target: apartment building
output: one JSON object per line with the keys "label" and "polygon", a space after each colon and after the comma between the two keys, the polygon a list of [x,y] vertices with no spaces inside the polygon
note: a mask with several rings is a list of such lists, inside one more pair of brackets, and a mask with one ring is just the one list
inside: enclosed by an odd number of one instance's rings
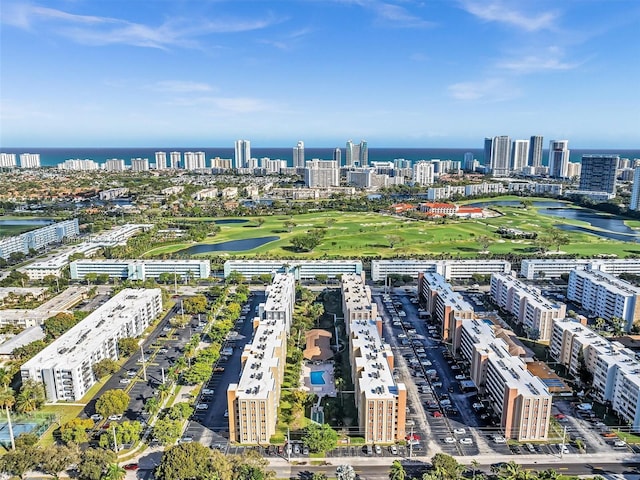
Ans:
{"label": "apartment building", "polygon": [[119,358],[117,343],[120,338],[140,336],[151,322],[162,310],[161,293],[160,289],[124,289],[115,296],[61,336],[21,367],[22,381],[30,379],[43,383],[48,401],[79,401],[96,381],[92,368],[93,364],[107,358],[115,360]]}
{"label": "apartment building", "polygon": [[510,354],[507,344],[501,339],[496,337],[494,327],[480,319],[462,320],[460,330],[460,346],[458,352],[471,365],[470,374],[471,378],[478,387],[480,393],[486,395],[490,400],[491,408],[501,419],[501,427],[504,431],[505,437],[519,441],[533,441],[546,440],[548,434],[552,397],[543,381],[529,372],[524,361],[518,357]]}
{"label": "apartment building", "polygon": [[180,259],[160,260],[140,260],[132,259],[128,260],[116,259],[84,259],[71,262],[70,267],[71,280],[83,280],[87,274],[107,274],[111,278],[116,278],[134,280],[145,280],[149,278],[157,279],[164,273],[176,275],[179,280],[190,279],[205,279],[210,277],[210,262],[206,260],[184,260]]}
{"label": "apartment building", "polygon": [[284,259],[280,260],[229,260],[224,263],[224,277],[226,278],[233,272],[237,272],[241,274],[246,278],[251,278],[255,276],[289,272],[293,274],[296,280],[307,280],[314,279],[319,275],[326,275],[328,278],[333,279],[345,274],[360,274],[363,270],[363,266],[361,260],[305,260]]}
{"label": "apartment building", "polygon": [[254,332],[252,342],[246,345],[241,357],[242,371],[238,383],[230,384],[227,390],[227,397],[229,416],[229,439],[242,444],[265,444],[269,442],[270,437],[276,433],[277,413],[286,363],[286,355],[287,339],[291,325],[295,300],[295,280],[292,274],[277,274],[266,292],[266,303],[259,305],[259,313],[254,319]]}
{"label": "apartment building", "polygon": [[521,266],[520,275],[528,279],[547,278],[559,278],[563,274],[569,274],[573,269],[584,270],[589,269],[596,270],[615,275],[623,273],[629,273],[640,275],[640,259],[628,258],[630,259],[597,259],[526,259],[522,261]]}
{"label": "apartment building", "polygon": [[454,343],[454,349],[458,348],[459,329],[463,320],[475,318],[473,307],[467,302],[462,297],[459,293],[454,292],[451,285],[447,283],[444,277],[436,273],[425,272],[420,275],[418,282],[418,293],[420,300],[426,304],[426,310],[430,312],[433,318],[442,327],[441,334],[444,341]]}
{"label": "apartment building", "polygon": [[355,401],[359,419],[358,424],[367,443],[390,443],[403,439],[405,435],[406,409],[407,392],[404,383],[396,383],[393,377],[394,358],[390,345],[383,343],[381,338],[382,322],[377,311],[377,304],[372,301],[370,289],[365,285],[363,275],[350,274],[342,276],[343,311],[349,343],[351,369],[355,392]]}
{"label": "apartment building", "polygon": [[79,233],[78,219],[72,219],[59,222],[11,237],[0,240],[0,258],[8,259],[13,252],[17,253],[28,254],[30,249],[39,250],[51,244],[61,242],[76,237]]}
{"label": "apartment building", "polygon": [[437,273],[443,276],[446,280],[457,279],[468,279],[472,278],[474,274],[489,275],[495,272],[511,272],[511,263],[504,260],[395,260],[371,260],[371,276],[373,281],[385,281],[388,275],[392,274],[401,275],[409,275],[417,279],[421,273],[426,272]]}
{"label": "apartment building", "polygon": [[567,320],[562,322],[555,322],[550,348],[550,355],[560,363],[566,366],[572,374],[577,376],[581,368],[586,368],[593,376],[593,382],[594,396],[601,402],[611,402],[611,408],[635,430],[640,429],[640,363],[637,359],[634,352],[618,342],[611,342],[597,334],[587,327],[575,322]]}
{"label": "apartment building", "polygon": [[633,325],[640,322],[640,288],[610,274],[596,270],[575,270],[570,273],[567,294],[567,299],[580,303],[582,307],[591,312],[595,316],[610,320],[615,317],[622,319],[625,323],[624,330],[629,331]]}
{"label": "apartment building", "polygon": [[510,274],[500,273],[493,273],[491,279],[490,293],[494,302],[517,318],[518,323],[522,324],[525,329],[530,336],[537,336],[539,340],[548,341],[551,337],[554,319],[563,319],[566,314],[566,304],[559,302],[554,302],[544,297],[540,289],[525,284]]}

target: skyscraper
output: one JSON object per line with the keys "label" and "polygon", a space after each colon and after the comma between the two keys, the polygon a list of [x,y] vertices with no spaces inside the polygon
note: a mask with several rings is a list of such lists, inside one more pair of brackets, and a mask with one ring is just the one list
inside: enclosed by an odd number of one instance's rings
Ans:
{"label": "skyscraper", "polygon": [[158,151],[160,152],[155,152],[155,159],[156,169],[159,170],[163,170],[167,168],[167,159],[166,152],[162,151]]}
{"label": "skyscraper", "polygon": [[359,148],[359,162],[360,166],[368,166],[368,144],[365,140],[361,140]]}
{"label": "skyscraper", "polygon": [[634,170],[634,175],[631,202],[628,209],[635,210],[640,210],[640,166],[636,166]]}
{"label": "skyscraper", "polygon": [[175,151],[170,153],[170,168],[173,169],[177,169],[181,168],[181,164],[182,162],[181,158],[182,156],[181,152],[177,152]]}
{"label": "skyscraper", "polygon": [[619,159],[619,155],[582,155],[582,165],[581,169],[579,190],[599,192],[606,192],[612,194],[616,194],[616,170]]}
{"label": "skyscraper", "polygon": [[352,140],[348,140],[346,143],[345,156],[346,166],[351,167],[356,166],[359,158],[359,145],[355,145]]}
{"label": "skyscraper", "polygon": [[553,178],[567,178],[568,174],[568,166],[570,154],[568,147],[568,140],[551,140],[549,150],[549,159],[548,163],[549,171],[549,176]]}
{"label": "skyscraper", "polygon": [[522,171],[527,165],[529,154],[529,140],[514,140],[513,142],[511,156],[511,170],[517,173],[521,173]]}
{"label": "skyscraper", "polygon": [[434,183],[434,165],[432,162],[423,160],[416,162],[413,166],[413,180],[414,184],[421,185],[430,185]]}
{"label": "skyscraper", "polygon": [[342,166],[341,165],[341,152],[340,148],[336,148],[333,153],[333,160],[337,162],[338,167]]}
{"label": "skyscraper", "polygon": [[491,164],[491,154],[492,150],[493,138],[487,137],[485,137],[484,144],[484,165],[489,168]]}
{"label": "skyscraper", "polygon": [[22,153],[19,158],[20,158],[20,168],[40,168],[40,154]]}
{"label": "skyscraper", "polygon": [[206,157],[204,152],[185,152],[184,157],[184,170],[197,170],[206,168]]}
{"label": "skyscraper", "polygon": [[[510,163],[511,141],[509,136],[497,136],[492,139],[491,146],[490,167],[493,176],[509,176],[510,172]],[[486,147],[486,140],[485,142],[485,149]]]}
{"label": "skyscraper", "polygon": [[251,156],[250,141],[246,140],[237,140],[235,143],[235,168],[245,168],[248,166]]}
{"label": "skyscraper", "polygon": [[293,168],[305,168],[305,163],[304,142],[299,140],[297,144],[293,149]]}
{"label": "skyscraper", "polygon": [[530,140],[528,161],[528,165],[536,168],[542,166],[543,142],[543,136],[531,136]]}

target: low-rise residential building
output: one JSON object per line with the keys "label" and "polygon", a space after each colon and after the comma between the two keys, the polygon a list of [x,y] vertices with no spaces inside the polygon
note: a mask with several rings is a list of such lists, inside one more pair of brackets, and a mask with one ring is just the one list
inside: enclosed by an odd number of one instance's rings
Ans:
{"label": "low-rise residential building", "polygon": [[475,274],[484,275],[490,275],[495,272],[511,272],[511,263],[504,260],[406,260],[394,259],[392,260],[371,260],[371,276],[373,281],[385,281],[388,275],[407,275],[417,279],[421,273],[426,272],[438,273],[443,276],[446,280],[457,279],[471,279]]}
{"label": "low-rise residential building", "polygon": [[218,189],[214,187],[215,188],[208,188],[200,190],[194,194],[193,193],[193,198],[196,200],[201,201],[203,200],[217,198],[219,193]]}
{"label": "low-rise residential building", "polygon": [[529,336],[547,342],[551,337],[554,319],[564,319],[566,312],[566,304],[558,302],[554,302],[544,297],[538,288],[525,284],[510,274],[500,273],[493,273],[491,279],[490,291],[494,302],[517,318],[518,323],[522,324]]}
{"label": "low-rise residential building", "polygon": [[563,274],[569,274],[573,269],[583,270],[587,269],[596,270],[615,275],[623,273],[628,273],[640,275],[640,259],[634,258],[623,259],[611,258],[594,258],[592,259],[524,259],[521,264],[520,275],[528,279],[549,278],[559,278]]}
{"label": "low-rise residential building", "polygon": [[396,383],[393,377],[394,357],[390,345],[382,342],[382,319],[378,316],[376,303],[372,301],[370,289],[366,286],[362,275],[349,274],[342,276],[343,311],[348,338],[352,375],[355,391],[355,401],[358,414],[360,432],[368,443],[391,443],[405,438],[405,432],[407,391],[404,383]]}
{"label": "low-rise residential building", "polygon": [[567,293],[567,298],[580,304],[595,316],[611,321],[614,317],[624,320],[624,330],[629,331],[632,326],[640,322],[640,288],[613,275],[596,270],[574,270],[570,272]]}
{"label": "low-rise residential building", "polygon": [[107,274],[111,278],[116,278],[132,280],[145,280],[149,278],[157,279],[163,274],[175,275],[179,280],[188,279],[205,279],[210,277],[210,262],[206,260],[183,260],[179,259],[161,260],[87,259],[72,261],[70,267],[71,280],[83,280],[87,274]]}
{"label": "low-rise residential building", "polygon": [[538,441],[547,439],[551,412],[552,397],[543,381],[531,373],[523,360],[510,354],[507,344],[501,339],[496,338],[493,327],[481,319],[473,319],[461,321],[459,354],[470,363],[470,375],[480,392],[489,398],[492,410],[501,418],[501,426],[506,438],[521,441]]}
{"label": "low-rise residential building", "polygon": [[107,201],[125,196],[129,193],[129,189],[125,187],[117,187],[119,188],[114,188],[103,190],[99,192],[99,199]]}
{"label": "low-rise residential building", "polygon": [[43,383],[48,401],[79,401],[96,381],[92,366],[101,360],[109,358],[116,361],[119,357],[117,343],[120,338],[140,336],[148,325],[162,311],[161,293],[160,289],[124,289],[111,299],[53,342],[31,359],[21,366],[21,374],[23,382],[29,379]]}
{"label": "low-rise residential building", "polygon": [[11,237],[0,240],[0,258],[8,259],[12,253],[20,253],[25,255],[29,253],[30,249],[39,250],[51,244],[61,242],[72,239],[79,235],[79,227],[77,218],[72,219],[59,222]]}
{"label": "low-rise residential building", "polygon": [[226,278],[233,272],[239,273],[246,278],[250,278],[261,275],[268,275],[278,273],[292,273],[296,280],[309,280],[317,278],[317,276],[325,276],[329,279],[334,279],[344,274],[360,274],[363,270],[363,266],[361,260],[307,260],[284,259],[280,260],[229,260],[224,263],[224,277]]}
{"label": "low-rise residential building", "polygon": [[467,302],[462,297],[459,293],[453,291],[452,287],[441,274],[427,272],[423,272],[418,279],[418,296],[426,305],[426,309],[441,328],[442,340],[454,343],[454,348],[458,348],[459,336],[459,331],[462,321],[466,319],[471,319],[475,317],[473,307]]}
{"label": "low-rise residential building", "polygon": [[267,444],[271,436],[276,433],[277,413],[286,363],[287,339],[291,325],[295,300],[295,280],[292,274],[277,274],[266,292],[266,303],[259,305],[259,314],[253,319],[254,331],[252,342],[246,345],[241,357],[242,371],[238,383],[230,384],[227,390],[227,397],[229,417],[229,437],[232,441],[244,444]]}
{"label": "low-rise residential building", "polygon": [[578,377],[584,368],[594,376],[592,384],[595,397],[602,403],[610,402],[611,408],[636,431],[640,430],[640,363],[637,359],[635,353],[618,342],[611,342],[600,336],[587,327],[576,322],[568,320],[555,322],[550,348],[550,356],[569,369],[569,372]]}

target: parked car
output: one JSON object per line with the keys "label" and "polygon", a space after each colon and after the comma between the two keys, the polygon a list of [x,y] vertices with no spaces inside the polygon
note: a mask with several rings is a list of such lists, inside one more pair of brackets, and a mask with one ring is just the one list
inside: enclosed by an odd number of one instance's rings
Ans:
{"label": "parked car", "polygon": [[398,450],[396,445],[394,444],[389,447],[389,450],[392,455],[396,455],[398,454]]}
{"label": "parked car", "polygon": [[448,444],[452,444],[456,443],[456,442],[455,438],[451,437],[445,437],[443,440],[443,442]]}
{"label": "parked car", "polygon": [[201,393],[204,395],[213,395],[214,393],[214,389],[204,388]]}
{"label": "parked car", "polygon": [[466,437],[459,440],[459,443],[463,445],[472,445],[473,443],[473,442],[472,438],[468,437]]}
{"label": "parked car", "polygon": [[197,409],[195,410],[205,410],[209,408],[209,405],[205,403],[198,403],[200,404],[196,404],[195,408]]}
{"label": "parked car", "polygon": [[139,466],[137,463],[131,463],[124,465],[123,469],[133,471],[138,470]]}
{"label": "parked car", "polygon": [[457,428],[452,432],[457,435],[464,435],[466,433],[466,429],[464,428]]}
{"label": "parked car", "polygon": [[94,422],[98,422],[102,420],[103,418],[103,416],[99,414],[95,414],[91,415],[90,419],[94,421]]}
{"label": "parked car", "polygon": [[375,447],[375,451],[376,455],[382,455],[382,450],[380,445],[376,444]]}
{"label": "parked car", "polygon": [[123,415],[121,414],[115,414],[108,417],[109,422],[110,421],[117,421],[121,419],[122,419]]}

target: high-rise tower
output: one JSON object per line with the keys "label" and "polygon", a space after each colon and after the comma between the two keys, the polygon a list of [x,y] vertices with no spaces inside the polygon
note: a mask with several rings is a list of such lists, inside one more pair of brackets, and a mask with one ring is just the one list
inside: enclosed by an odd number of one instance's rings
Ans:
{"label": "high-rise tower", "polygon": [[293,149],[293,168],[305,168],[305,162],[304,141],[298,141],[297,145]]}
{"label": "high-rise tower", "polygon": [[511,156],[511,170],[516,173],[521,173],[522,171],[527,165],[529,154],[529,140],[514,140],[513,142]]}
{"label": "high-rise tower", "polygon": [[568,148],[568,140],[551,140],[549,148],[549,159],[548,163],[549,171],[549,176],[553,178],[567,178],[568,174],[568,167],[570,152]]}
{"label": "high-rise tower", "polygon": [[341,152],[340,148],[335,148],[334,152],[333,153],[333,160],[337,162],[338,167],[342,166],[341,165]]}
{"label": "high-rise tower", "polygon": [[251,154],[250,141],[246,140],[237,140],[235,143],[235,168],[247,168],[249,164],[251,158]]}
{"label": "high-rise tower", "polygon": [[490,164],[491,170],[493,176],[509,176],[510,172],[510,163],[511,141],[509,136],[497,136],[493,138],[491,145],[491,160]]}
{"label": "high-rise tower", "polygon": [[536,168],[542,166],[543,142],[543,136],[531,136],[530,140],[528,161],[528,165]]}
{"label": "high-rise tower", "polygon": [[619,155],[583,155],[581,168],[579,189],[582,190],[598,192],[606,192],[612,194],[616,194],[616,170],[619,159]]}

